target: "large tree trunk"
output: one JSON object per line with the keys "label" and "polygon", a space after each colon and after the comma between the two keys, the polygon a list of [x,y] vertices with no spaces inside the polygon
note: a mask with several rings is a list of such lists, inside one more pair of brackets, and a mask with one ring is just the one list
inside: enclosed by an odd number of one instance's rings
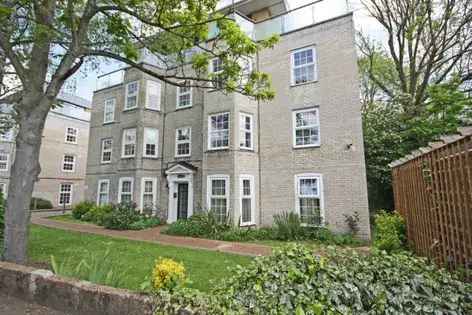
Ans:
{"label": "large tree trunk", "polygon": [[32,195],[34,184],[38,177],[40,171],[39,156],[43,130],[46,117],[52,100],[48,99],[41,93],[29,93],[23,97],[22,103],[17,106],[19,130],[16,139],[16,147],[15,160],[12,166],[6,206],[5,219],[4,248],[3,258],[7,261],[23,264],[27,262],[27,253],[28,229],[30,217],[30,200]]}

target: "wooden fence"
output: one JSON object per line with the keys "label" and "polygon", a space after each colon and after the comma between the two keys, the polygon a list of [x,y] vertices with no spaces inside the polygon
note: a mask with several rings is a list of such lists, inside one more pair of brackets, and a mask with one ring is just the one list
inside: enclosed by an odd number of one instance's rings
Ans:
{"label": "wooden fence", "polygon": [[410,155],[391,164],[392,170],[395,207],[406,220],[409,247],[419,255],[428,257],[441,265],[452,269],[463,268],[470,270],[472,266],[472,127],[460,129],[460,135],[442,137],[440,142],[430,143],[429,147],[419,149]]}

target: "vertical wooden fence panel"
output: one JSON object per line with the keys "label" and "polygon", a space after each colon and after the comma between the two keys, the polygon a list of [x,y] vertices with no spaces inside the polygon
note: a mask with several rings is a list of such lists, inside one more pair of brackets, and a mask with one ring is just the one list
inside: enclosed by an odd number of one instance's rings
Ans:
{"label": "vertical wooden fence panel", "polygon": [[420,255],[428,257],[439,264],[452,269],[461,268],[472,269],[472,136],[468,134],[458,138],[454,141],[415,154],[392,164],[393,187],[396,209],[405,219],[407,226],[408,241],[410,248]]}

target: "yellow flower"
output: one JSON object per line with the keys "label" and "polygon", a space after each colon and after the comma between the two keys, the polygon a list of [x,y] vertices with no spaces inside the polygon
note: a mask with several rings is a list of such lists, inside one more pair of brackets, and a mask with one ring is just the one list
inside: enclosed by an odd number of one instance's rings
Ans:
{"label": "yellow flower", "polygon": [[154,289],[159,290],[163,289],[167,290],[171,290],[178,286],[182,285],[185,281],[186,278],[185,271],[183,264],[173,261],[175,260],[164,258],[157,259],[153,270],[152,277],[152,284]]}

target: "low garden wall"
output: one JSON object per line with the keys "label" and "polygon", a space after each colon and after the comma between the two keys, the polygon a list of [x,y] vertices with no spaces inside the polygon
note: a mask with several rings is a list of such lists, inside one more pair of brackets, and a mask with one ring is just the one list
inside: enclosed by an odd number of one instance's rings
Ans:
{"label": "low garden wall", "polygon": [[93,284],[89,282],[63,278],[55,276],[51,271],[37,269],[5,262],[0,262],[0,292],[6,294],[31,302],[35,303],[72,314],[103,315],[153,315],[152,298],[146,295],[137,294],[127,290],[114,288]]}

